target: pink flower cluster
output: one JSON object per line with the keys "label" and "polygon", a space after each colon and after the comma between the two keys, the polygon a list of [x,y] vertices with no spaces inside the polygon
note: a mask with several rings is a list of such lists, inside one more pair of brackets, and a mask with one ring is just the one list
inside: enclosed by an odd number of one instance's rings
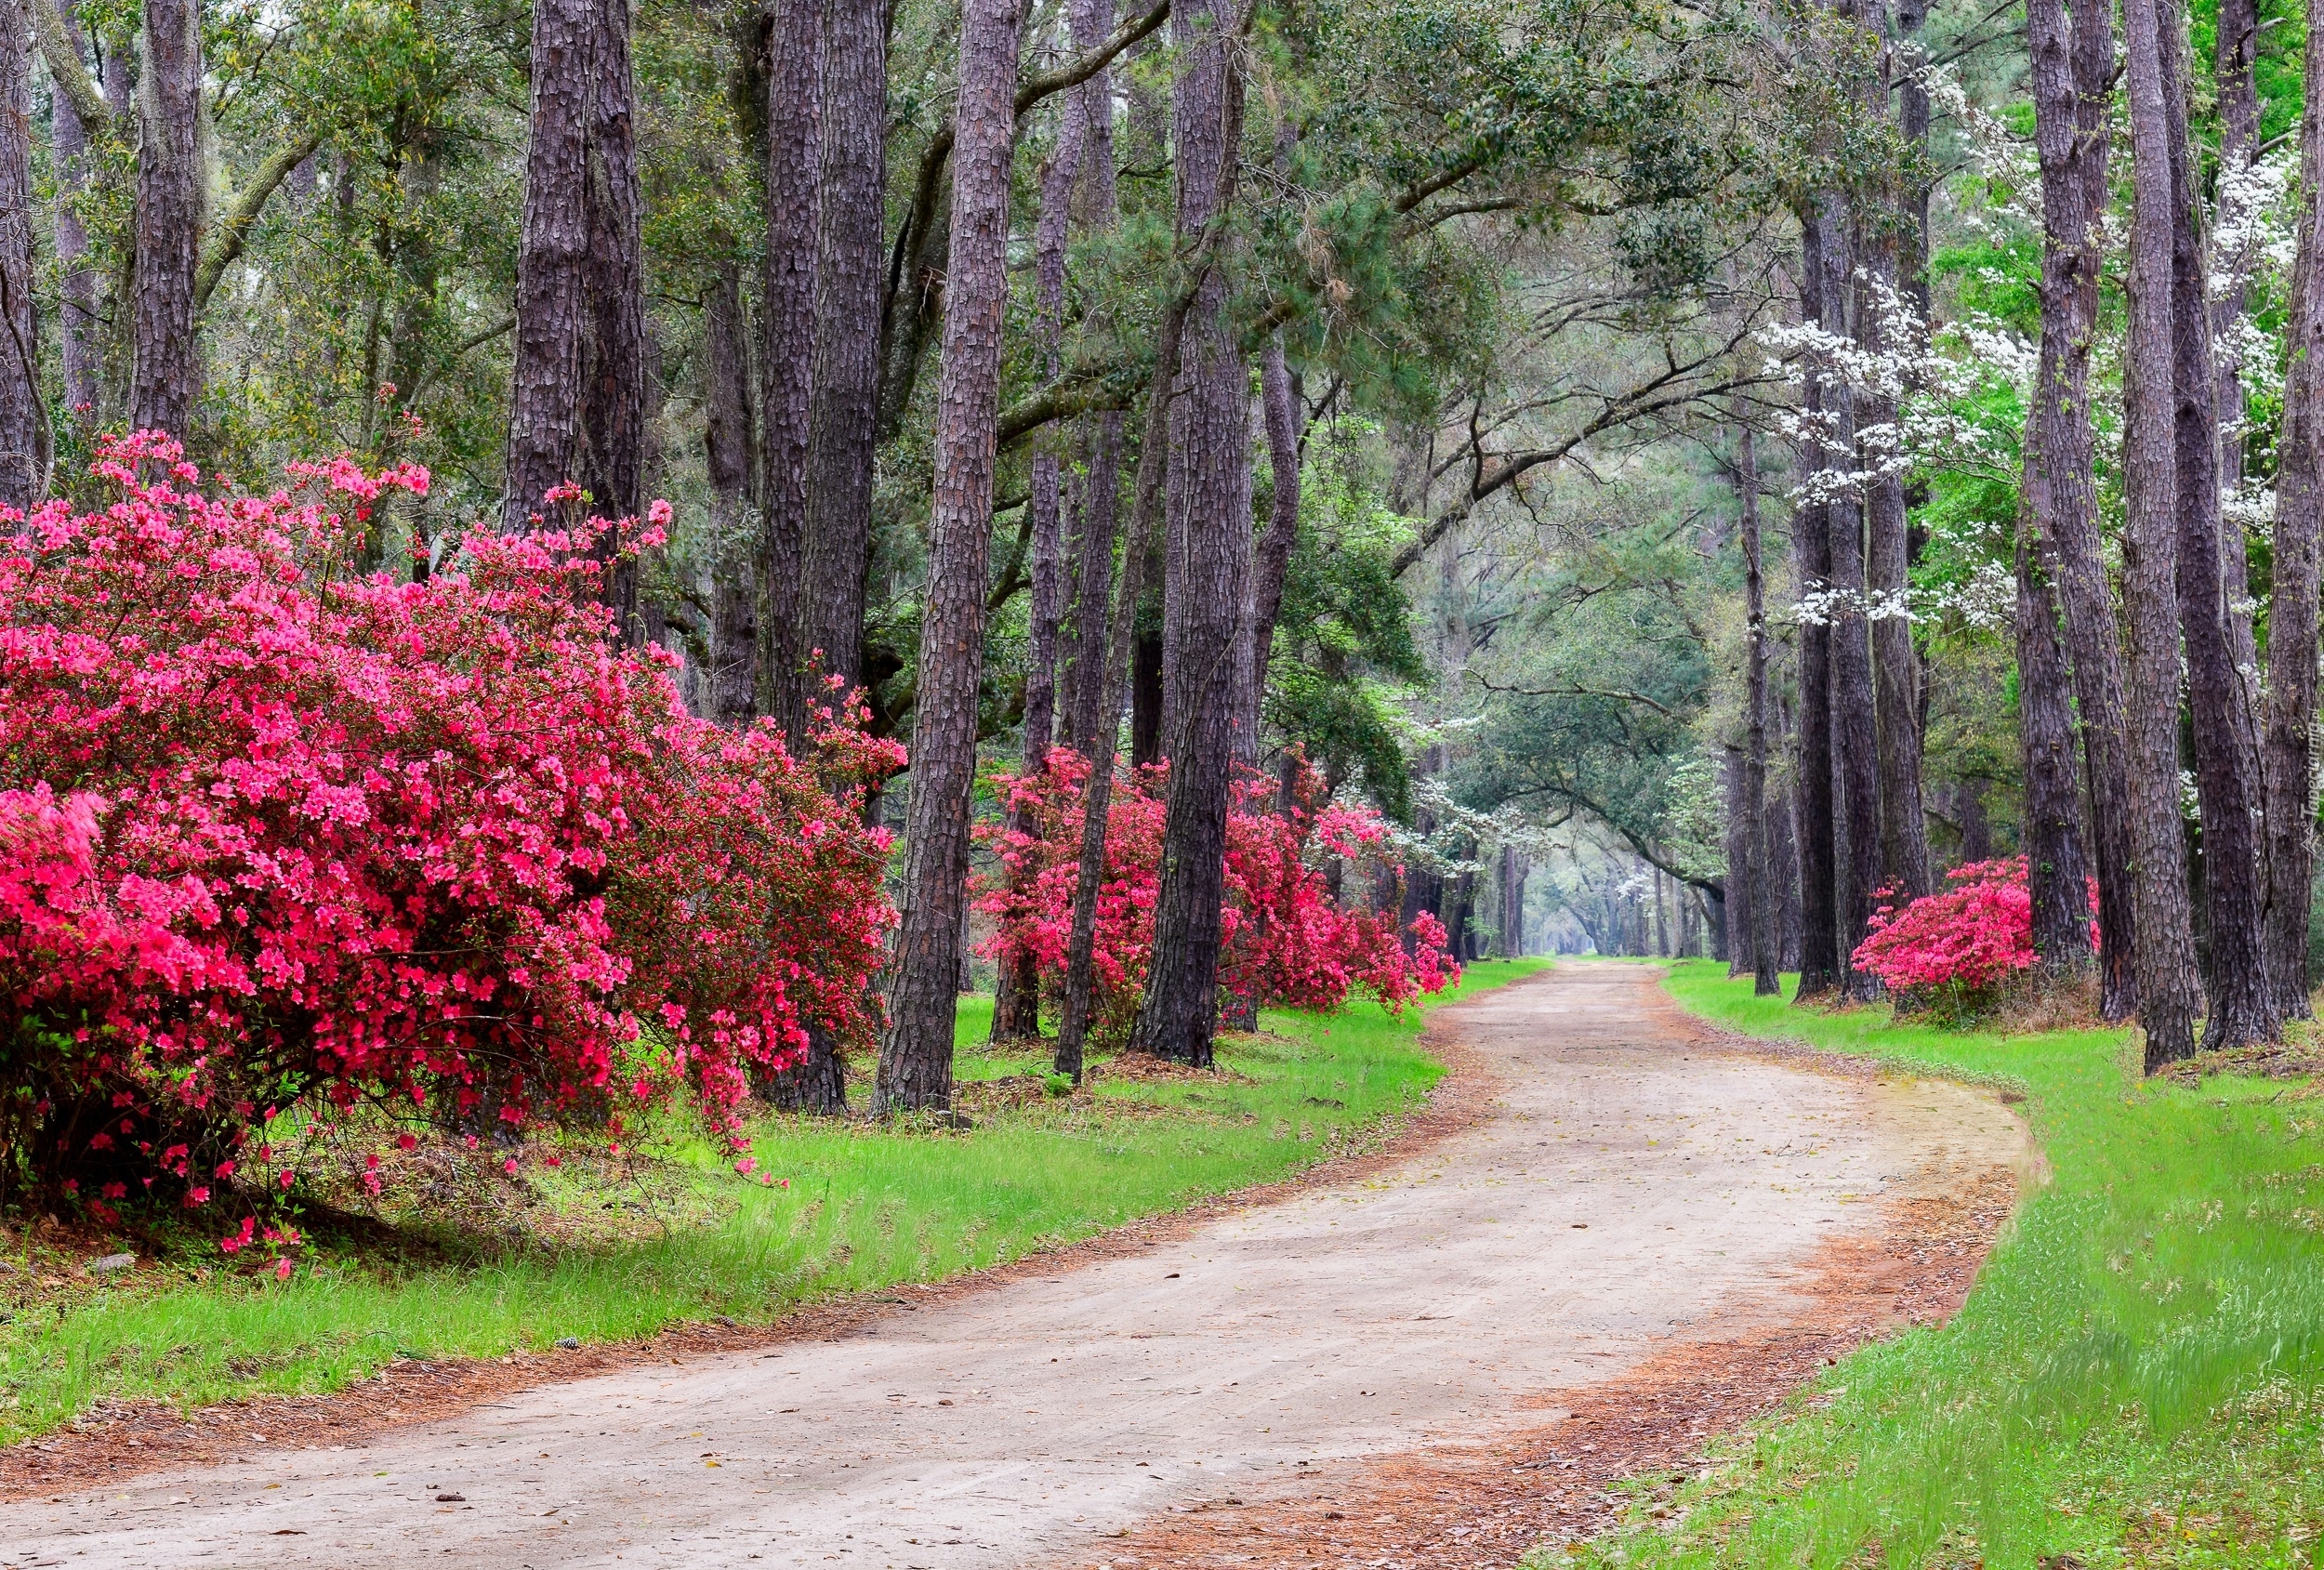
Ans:
{"label": "pink flower cluster", "polygon": [[[1869,921],[1869,934],[1852,956],[1855,964],[1878,977],[1892,991],[1901,993],[1947,988],[1978,991],[1993,986],[2035,965],[2027,861],[2023,855],[1964,864],[1947,873],[1951,887],[1902,906],[1882,904]],[[2090,903],[2095,907],[2094,883]]]}
{"label": "pink flower cluster", "polygon": [[[1221,984],[1238,996],[1292,1008],[1329,1011],[1360,988],[1397,1009],[1419,994],[1439,992],[1458,978],[1441,925],[1425,913],[1413,923],[1408,946],[1394,909],[1375,913],[1345,908],[1332,899],[1320,859],[1340,856],[1357,873],[1384,861],[1386,825],[1368,811],[1340,807],[1314,808],[1321,778],[1302,765],[1286,811],[1275,811],[1276,782],[1250,774],[1235,783],[1229,818]],[[1030,952],[1048,989],[1063,989],[1089,761],[1061,747],[1036,777],[1001,776],[1000,787],[1032,829],[981,828],[1002,863],[1003,876],[978,883],[976,907],[997,918],[999,929],[984,952],[1008,961]],[[1103,1043],[1121,1043],[1134,1022],[1150,959],[1166,811],[1167,771],[1154,766],[1119,780],[1109,802],[1105,870],[1098,905],[1092,1035]]]}
{"label": "pink flower cluster", "polygon": [[902,761],[900,748],[864,735],[860,706],[824,709],[808,754],[795,759],[771,728],[727,732],[684,712],[662,657],[620,647],[596,598],[601,558],[638,534],[593,520],[574,530],[468,537],[465,567],[413,584],[351,571],[367,519],[388,491],[426,495],[428,474],[413,465],[369,476],[346,460],[291,470],[294,488],[263,496],[211,495],[168,439],[149,431],[108,445],[92,469],[118,498],[87,515],[54,500],[26,517],[0,511],[0,1039],[9,1040],[0,1164],[54,1178],[69,1170],[172,1181],[191,1203],[280,1109],[371,1101],[453,1123],[583,1117],[618,1127],[624,1109],[688,1089],[716,1126],[732,1128],[751,1076],[794,1060],[812,1018],[851,1036],[867,1032],[865,984],[892,914],[880,888],[886,837],[863,824],[863,792]]}

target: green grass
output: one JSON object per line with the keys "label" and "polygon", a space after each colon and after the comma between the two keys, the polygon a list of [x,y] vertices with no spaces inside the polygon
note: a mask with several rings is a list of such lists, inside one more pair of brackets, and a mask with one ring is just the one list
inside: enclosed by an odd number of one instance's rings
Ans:
{"label": "green grass", "polygon": [[1639,1496],[1677,1507],[1676,1525],[1635,1524],[1577,1552],[1541,1553],[1535,1563],[1681,1566],[1948,1566],[2070,1570],[2074,1565],[2317,1566],[2324,1556],[2324,1105],[2305,1085],[2217,1075],[2194,1088],[2142,1082],[2123,1031],[2008,1036],[1891,1024],[1886,1008],[1831,1013],[1799,1011],[1725,979],[1722,965],[1679,964],[1669,985],[1682,1005],[1732,1030],[1876,1056],[1921,1071],[2016,1088],[2054,1175],[2023,1204],[1957,1320],[1859,1351],[1777,1417],[1714,1453],[1712,1466],[1690,1481],[1641,1480]]}
{"label": "green grass", "polygon": [[[0,1443],[49,1431],[101,1399],[157,1398],[191,1406],[257,1393],[324,1393],[368,1375],[394,1357],[491,1357],[574,1336],[585,1341],[625,1339],[715,1315],[763,1323],[803,1302],[977,1269],[1290,1172],[1361,1142],[1387,1118],[1413,1107],[1443,1072],[1418,1046],[1421,1009],[1398,1020],[1362,1003],[1332,1018],[1268,1014],[1265,1036],[1237,1040],[1222,1057],[1229,1075],[1151,1082],[1096,1081],[1094,1094],[994,1111],[968,1132],[770,1119],[755,1129],[757,1159],[789,1186],[770,1189],[734,1176],[706,1143],[678,1143],[662,1173],[679,1187],[678,1220],[659,1234],[582,1247],[531,1247],[416,1265],[341,1248],[310,1260],[290,1282],[194,1271],[222,1261],[214,1247],[60,1301],[20,1300],[15,1320],[0,1328]],[[1047,1066],[969,1052],[958,1062],[963,1080],[987,1080]],[[1544,961],[1472,965],[1460,994],[1507,983]],[[600,1203],[571,1174],[537,1172],[532,1181],[570,1206]],[[989,1026],[989,1001],[964,1000],[961,1042],[980,1048]],[[0,1278],[0,1294],[57,1262]]]}

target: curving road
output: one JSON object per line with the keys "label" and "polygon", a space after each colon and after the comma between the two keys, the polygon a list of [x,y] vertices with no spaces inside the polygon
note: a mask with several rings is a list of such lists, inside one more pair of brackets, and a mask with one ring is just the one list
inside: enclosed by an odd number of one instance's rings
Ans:
{"label": "curving road", "polygon": [[1572,964],[1442,1013],[1497,1088],[1478,1123],[1369,1181],[1233,1215],[1142,1254],[1001,1285],[922,1313],[901,1308],[843,1337],[539,1388],[355,1448],[265,1451],[233,1465],[156,1473],[99,1494],[0,1506],[0,1566],[851,1566],[962,1570],[1104,1562],[1108,1541],[1168,1507],[1285,1488],[1314,1466],[1397,1455],[1540,1420],[1541,1397],[1614,1379],[1691,1335],[1780,1325],[1801,1308],[1817,1250],[1882,1225],[1882,1202],[2025,1156],[2024,1130],[1998,1102],[1948,1084],[1845,1077],[1723,1049],[1671,1009],[1644,967]]}

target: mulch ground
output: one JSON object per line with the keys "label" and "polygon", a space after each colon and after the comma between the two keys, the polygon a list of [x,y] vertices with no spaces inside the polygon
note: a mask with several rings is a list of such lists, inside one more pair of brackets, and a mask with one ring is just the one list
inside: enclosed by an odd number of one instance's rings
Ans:
{"label": "mulch ground", "polygon": [[[804,1340],[838,1339],[887,1315],[940,1307],[1020,1279],[1143,1252],[1237,1211],[1275,1204],[1313,1189],[1347,1184],[1384,1170],[1478,1121],[1488,1109],[1496,1083],[1481,1061],[1459,1038],[1457,1008],[1432,1023],[1421,1038],[1447,1072],[1419,1110],[1369,1130],[1360,1141],[1285,1180],[1229,1193],[1070,1245],[931,1286],[903,1286],[791,1310],[774,1324],[689,1323],[640,1340],[516,1354],[496,1360],[395,1361],[372,1379],[328,1395],[250,1398],[187,1411],[158,1402],[101,1402],[63,1431],[0,1449],[0,1502],[103,1487],[138,1474],[170,1468],[228,1462],[260,1446],[277,1449],[360,1445],[387,1431],[443,1419],[475,1405],[545,1385],[724,1352],[751,1351]],[[1198,1077],[1197,1071],[1156,1069],[1143,1077]],[[1128,1068],[1115,1077],[1139,1077]]]}

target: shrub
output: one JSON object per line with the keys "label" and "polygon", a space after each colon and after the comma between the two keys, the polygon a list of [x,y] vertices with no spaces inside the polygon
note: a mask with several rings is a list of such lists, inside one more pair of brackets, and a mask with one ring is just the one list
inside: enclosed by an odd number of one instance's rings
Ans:
{"label": "shrub", "polygon": [[[1328,856],[1364,864],[1383,862],[1387,825],[1368,810],[1314,805],[1321,777],[1302,764],[1281,811],[1274,781],[1247,773],[1232,787],[1220,984],[1227,991],[1270,1004],[1317,1010],[1336,1009],[1359,988],[1396,1009],[1418,994],[1439,992],[1459,973],[1447,957],[1444,929],[1425,913],[1404,933],[1394,907],[1376,913],[1345,908],[1333,899],[1320,861]],[[1037,776],[1000,776],[999,785],[1030,830],[984,825],[978,833],[997,849],[1003,874],[977,883],[977,905],[999,923],[984,951],[1008,964],[1029,952],[1049,992],[1062,996],[1089,762],[1060,747]],[[1118,1045],[1129,1038],[1150,959],[1165,817],[1166,769],[1156,766],[1124,774],[1111,796],[1095,945],[1091,1034],[1101,1043]]]}
{"label": "shrub", "polygon": [[749,1075],[793,1061],[811,1018],[848,1035],[865,1032],[865,983],[891,914],[880,890],[885,838],[862,825],[861,794],[901,753],[861,733],[859,709],[824,710],[808,756],[794,759],[768,728],[729,732],[685,714],[659,654],[619,647],[596,600],[601,557],[657,536],[593,521],[576,530],[469,537],[464,564],[415,584],[348,571],[376,501],[390,490],[426,494],[425,470],[293,466],[291,489],[265,496],[210,495],[167,439],[146,433],[107,445],[92,471],[118,494],[105,510],[78,516],[61,500],[0,521],[0,1184],[37,1179],[97,1203],[155,1186],[188,1206],[290,1183],[270,1167],[267,1123],[295,1107],[347,1109],[362,1102],[489,1134],[557,1119],[619,1128],[624,1113],[687,1090],[714,1127],[732,1133]]}
{"label": "shrub", "polygon": [[[2023,855],[1964,864],[1946,874],[1951,887],[1897,907],[1884,903],[1871,916],[1868,936],[1852,954],[1855,964],[1877,976],[1896,997],[1900,1009],[1929,1009],[1954,1014],[1974,1013],[1992,1003],[2008,982],[2035,965],[2027,863]],[[2094,883],[2090,903],[2096,905]]]}

